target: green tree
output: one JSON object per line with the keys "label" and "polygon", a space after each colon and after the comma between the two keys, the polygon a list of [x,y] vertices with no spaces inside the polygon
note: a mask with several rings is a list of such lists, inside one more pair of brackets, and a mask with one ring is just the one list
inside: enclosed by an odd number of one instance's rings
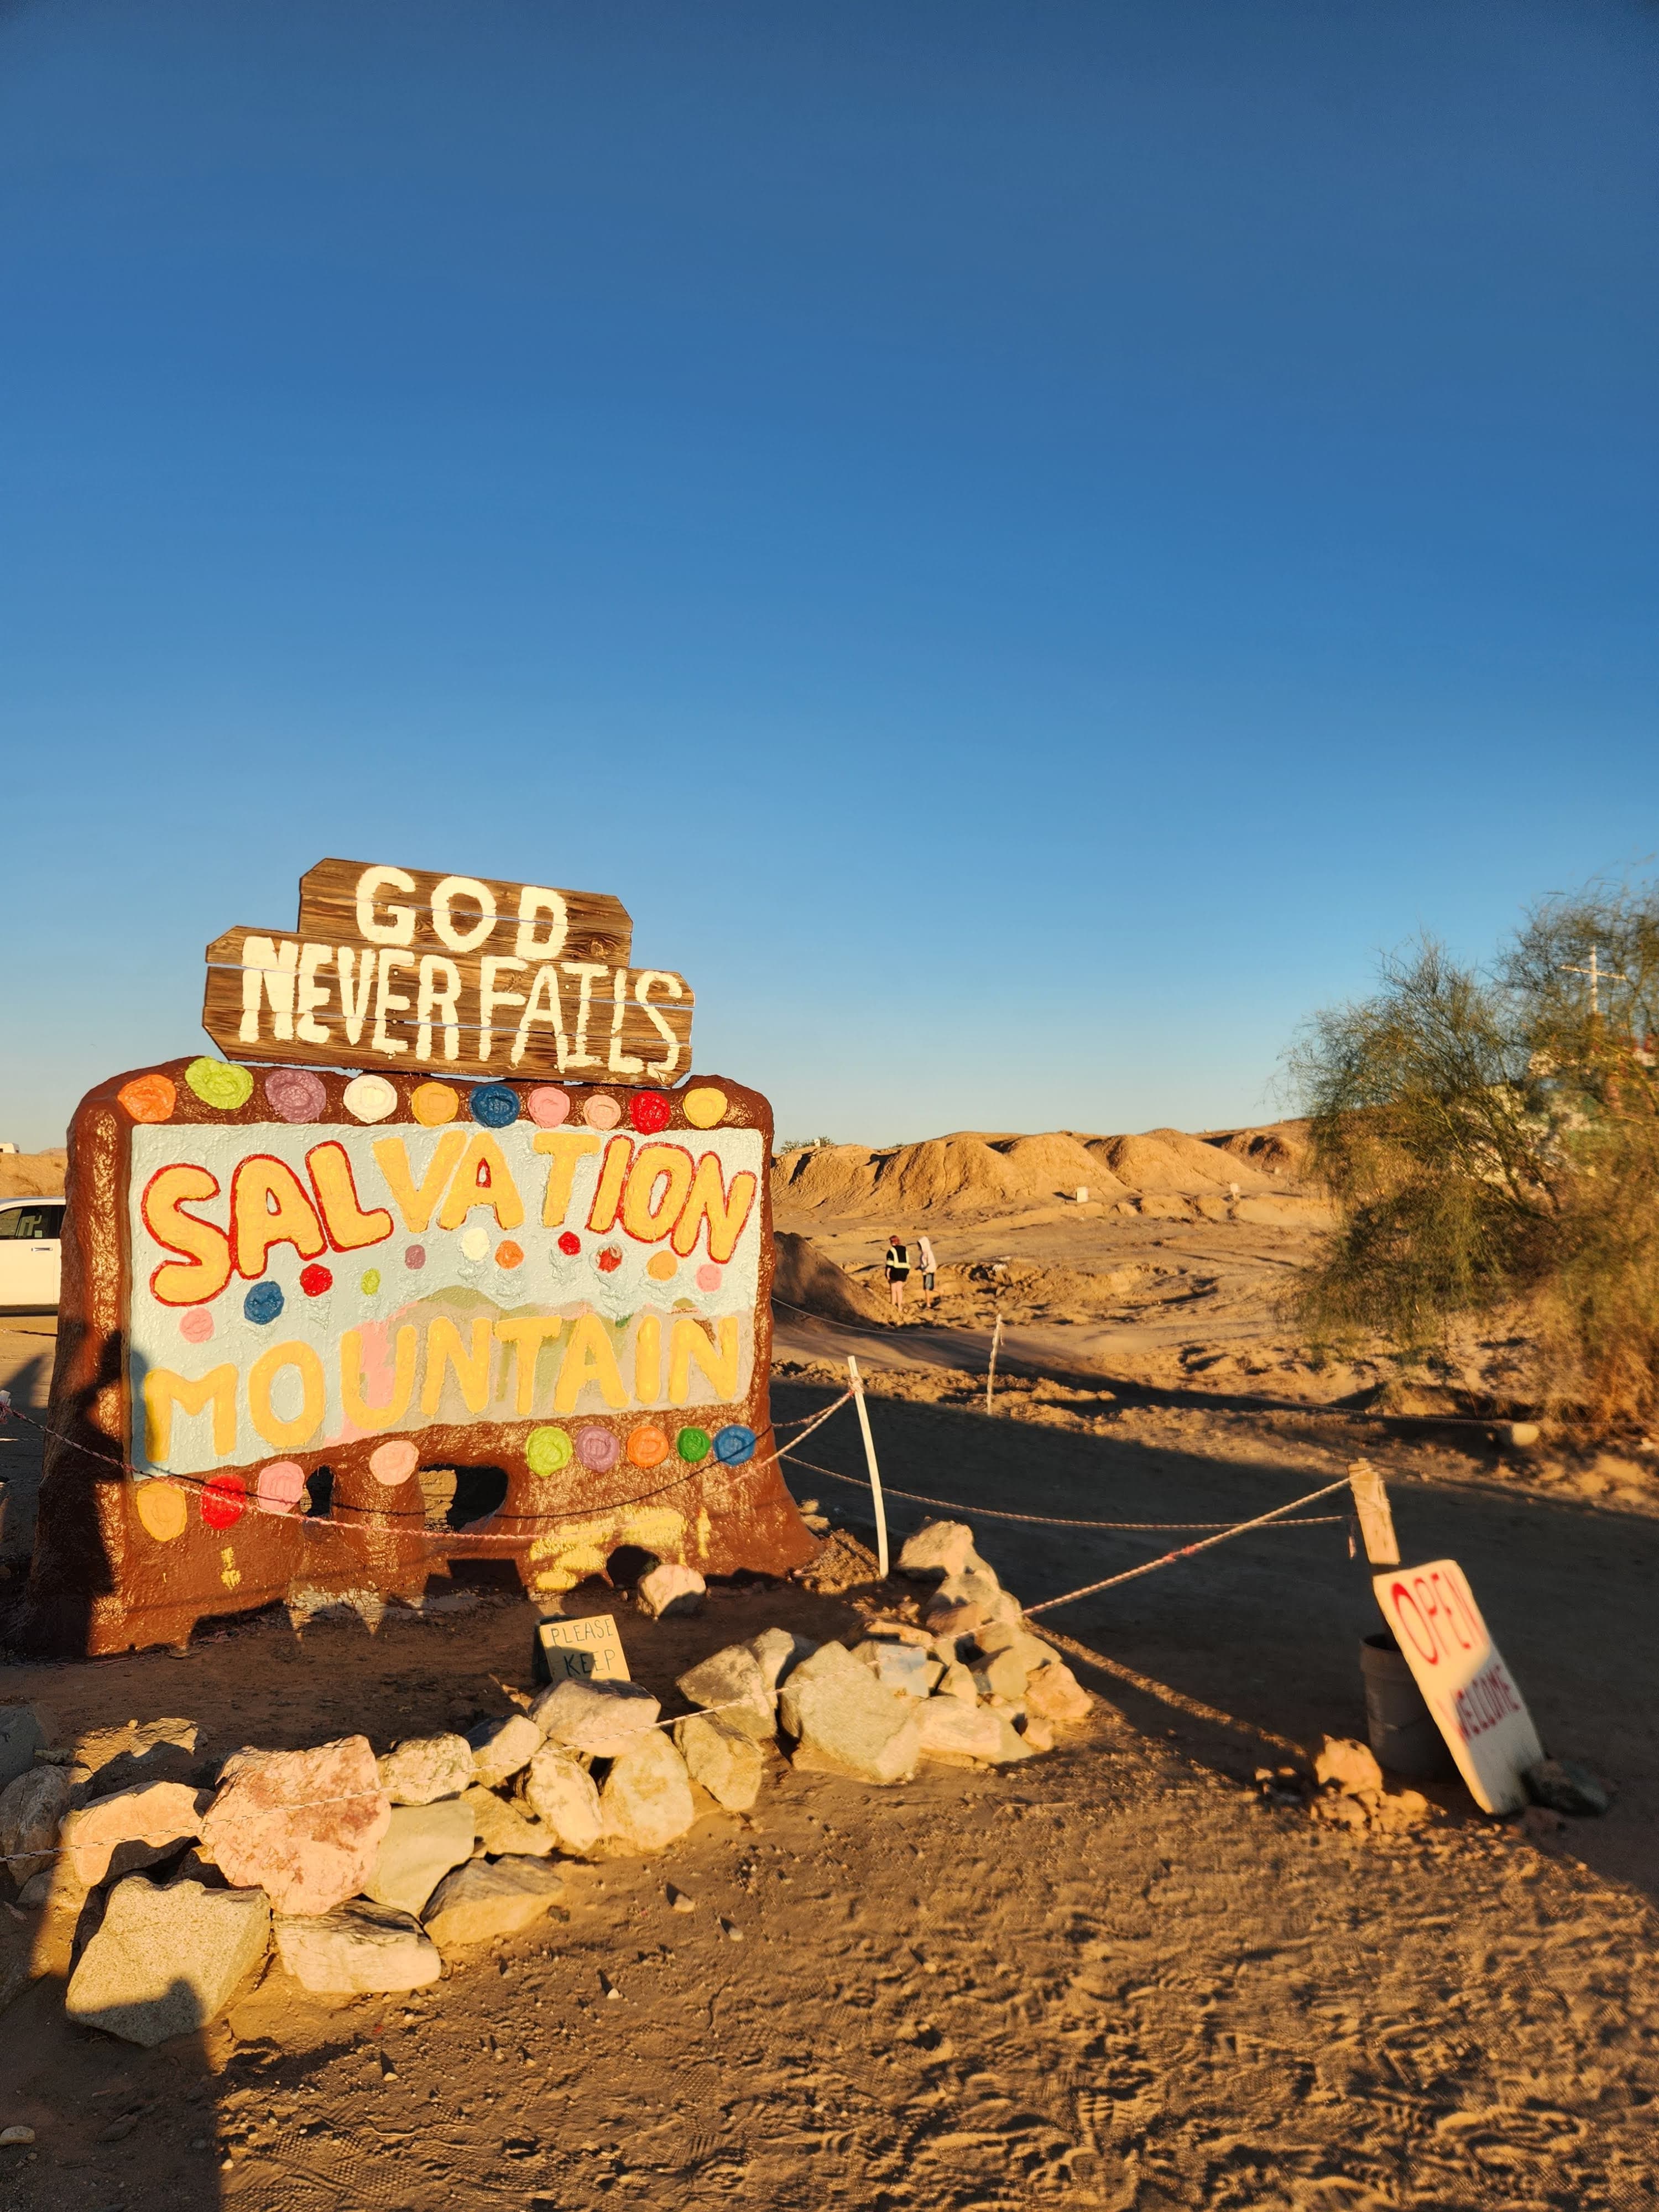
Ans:
{"label": "green tree", "polygon": [[1459,963],[1431,940],[1384,963],[1373,997],[1316,1014],[1291,1054],[1291,1072],[1310,1119],[1315,1170],[1337,1206],[1339,1225],[1326,1253],[1301,1285],[1300,1316],[1317,1341],[1335,1346],[1382,1334],[1405,1354],[1424,1358],[1442,1348],[1454,1321],[1518,1309],[1536,1346],[1538,1399],[1550,1413],[1598,1436],[1659,1417],[1659,1093],[1654,1045],[1659,1029],[1659,884],[1591,888],[1534,908],[1489,971]]}

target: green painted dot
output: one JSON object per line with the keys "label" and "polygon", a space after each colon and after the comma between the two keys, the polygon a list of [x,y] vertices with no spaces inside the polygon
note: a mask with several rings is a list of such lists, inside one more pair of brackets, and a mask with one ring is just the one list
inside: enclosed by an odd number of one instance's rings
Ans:
{"label": "green painted dot", "polygon": [[364,1295],[372,1296],[378,1292],[381,1285],[381,1278],[380,1271],[374,1267],[364,1271],[360,1279],[360,1289]]}
{"label": "green painted dot", "polygon": [[253,1077],[246,1067],[203,1055],[191,1062],[184,1073],[186,1084],[201,1101],[220,1110],[234,1111],[246,1104],[252,1094]]}
{"label": "green painted dot", "polygon": [[711,1440],[708,1433],[701,1428],[689,1426],[679,1431],[677,1441],[677,1449],[679,1456],[689,1464],[696,1464],[707,1457],[711,1449]]}
{"label": "green painted dot", "polygon": [[571,1439],[566,1431],[556,1425],[544,1425],[532,1430],[526,1441],[526,1462],[532,1474],[538,1477],[551,1476],[568,1465],[572,1456]]}

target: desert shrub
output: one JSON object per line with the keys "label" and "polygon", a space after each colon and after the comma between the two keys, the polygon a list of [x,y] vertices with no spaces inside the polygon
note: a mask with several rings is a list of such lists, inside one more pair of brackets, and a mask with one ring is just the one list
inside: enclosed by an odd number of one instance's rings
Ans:
{"label": "desert shrub", "polygon": [[1537,1346],[1537,1395],[1551,1411],[1598,1435],[1659,1418],[1659,1096],[1653,1038],[1659,1029],[1659,885],[1591,890],[1535,908],[1488,972],[1456,962],[1431,940],[1384,964],[1373,997],[1316,1014],[1291,1054],[1291,1072],[1310,1117],[1313,1171],[1336,1203],[1339,1224],[1326,1252],[1300,1284],[1299,1316],[1317,1342],[1334,1347],[1381,1334],[1407,1357],[1432,1358],[1457,1320],[1519,1308]]}

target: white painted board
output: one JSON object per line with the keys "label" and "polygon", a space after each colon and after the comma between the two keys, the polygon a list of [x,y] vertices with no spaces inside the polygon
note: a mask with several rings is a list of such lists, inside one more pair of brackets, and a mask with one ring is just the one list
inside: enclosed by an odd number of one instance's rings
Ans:
{"label": "white painted board", "polygon": [[1392,1569],[1373,1576],[1373,1587],[1384,1618],[1477,1803],[1488,1813],[1507,1813],[1527,1803],[1524,1772],[1545,1756],[1535,1727],[1500,1653],[1497,1650],[1462,1569],[1451,1559],[1441,1559],[1416,1567]]}

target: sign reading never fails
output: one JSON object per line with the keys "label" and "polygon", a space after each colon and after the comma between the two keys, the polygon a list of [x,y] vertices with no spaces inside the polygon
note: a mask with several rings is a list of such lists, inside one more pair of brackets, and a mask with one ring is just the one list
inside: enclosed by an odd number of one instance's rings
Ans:
{"label": "sign reading never fails", "polygon": [[240,927],[210,945],[203,1025],[226,1057],[356,1066],[435,1067],[667,1086],[690,1069],[693,992],[675,972],[630,966],[631,919],[612,896],[326,859],[301,878],[298,928],[292,935]]}

